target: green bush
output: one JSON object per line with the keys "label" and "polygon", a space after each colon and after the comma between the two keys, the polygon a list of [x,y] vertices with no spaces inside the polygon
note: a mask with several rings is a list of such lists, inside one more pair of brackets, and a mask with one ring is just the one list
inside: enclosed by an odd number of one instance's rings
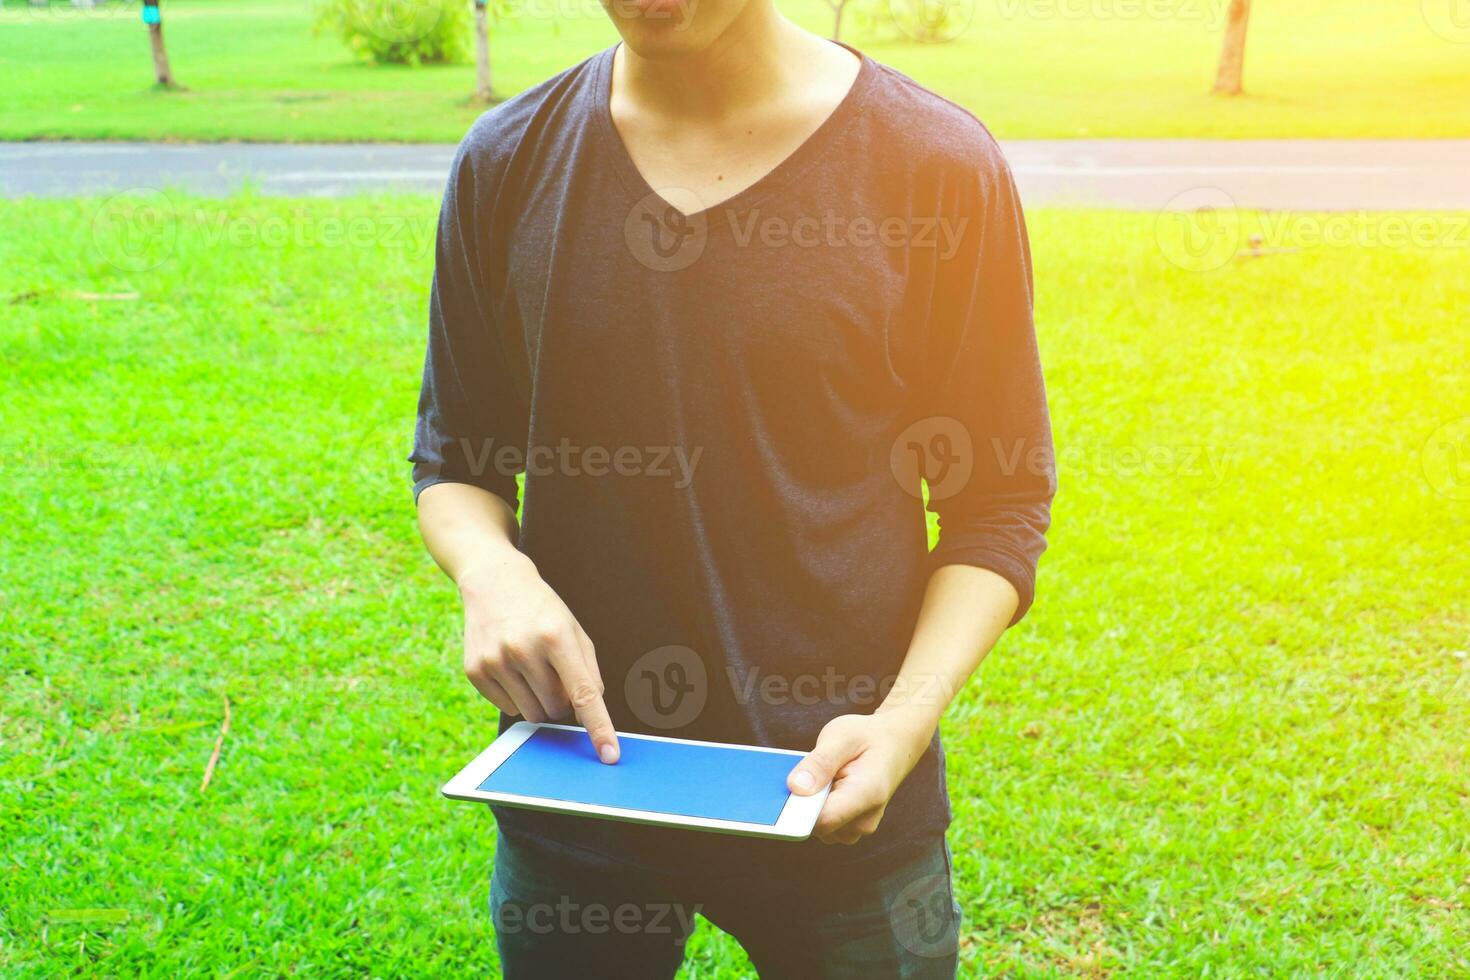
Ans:
{"label": "green bush", "polygon": [[319,11],[315,30],[335,33],[356,53],[375,62],[396,64],[453,63],[465,60],[471,37],[469,0],[325,0]]}

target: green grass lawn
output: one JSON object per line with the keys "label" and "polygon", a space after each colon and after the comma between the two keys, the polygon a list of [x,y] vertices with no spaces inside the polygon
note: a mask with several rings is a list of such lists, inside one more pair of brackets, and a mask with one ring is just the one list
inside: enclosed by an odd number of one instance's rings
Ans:
{"label": "green grass lawn", "polygon": [[[1451,0],[1302,0],[1256,3],[1247,58],[1248,97],[1227,100],[1208,96],[1220,41],[1223,0],[957,0],[974,17],[957,41],[926,45],[850,13],[847,39],[973,110],[1004,138],[1136,136],[1163,137],[1470,137],[1470,30],[1437,15]],[[0,14],[0,69],[6,77],[0,139],[46,138],[457,141],[480,109],[469,102],[472,67],[373,67],[355,62],[334,37],[313,37],[311,3],[282,0],[168,0],[164,26],[175,72],[187,93],[153,92],[147,37],[135,1],[80,12],[58,2],[38,12],[9,0]],[[508,96],[611,43],[616,36],[596,0],[541,0],[494,30],[493,50],[498,92]],[[816,30],[827,32],[831,17],[824,0],[780,0],[784,12]],[[886,0],[858,0],[876,10]]]}
{"label": "green grass lawn", "polygon": [[[173,217],[121,241],[95,201],[13,202],[0,217],[1,486],[0,601],[0,975],[492,975],[496,963],[484,904],[495,828],[487,810],[439,798],[437,787],[492,736],[494,716],[459,675],[457,600],[416,542],[403,457],[418,384],[434,202],[421,198],[309,202],[175,199]],[[1470,972],[1470,804],[1465,727],[1469,712],[1470,395],[1463,302],[1470,289],[1464,219],[1430,218],[1416,248],[1382,232],[1394,215],[1362,223],[1350,240],[1196,273],[1171,262],[1175,231],[1148,215],[1043,210],[1033,215],[1041,333],[1064,486],[1036,610],[992,657],[946,719],[967,975],[1446,977]],[[689,977],[739,977],[748,967],[733,943],[705,925],[690,957]],[[199,792],[227,696],[234,715],[211,786]],[[1311,218],[1273,216],[1301,233]]]}

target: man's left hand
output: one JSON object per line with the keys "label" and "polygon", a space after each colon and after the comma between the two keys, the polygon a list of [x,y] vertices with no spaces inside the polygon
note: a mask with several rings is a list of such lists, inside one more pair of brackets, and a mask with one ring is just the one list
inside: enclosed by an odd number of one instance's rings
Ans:
{"label": "man's left hand", "polygon": [[814,835],[825,843],[851,844],[876,831],[892,796],[928,747],[936,727],[930,714],[901,708],[867,715],[852,714],[835,717],[822,729],[815,747],[788,775],[788,787],[795,795],[811,796],[831,781],[832,789],[815,824]]}

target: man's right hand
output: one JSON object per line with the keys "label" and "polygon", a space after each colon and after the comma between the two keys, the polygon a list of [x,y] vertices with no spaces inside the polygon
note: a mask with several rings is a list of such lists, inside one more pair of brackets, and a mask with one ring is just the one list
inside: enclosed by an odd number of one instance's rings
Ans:
{"label": "man's right hand", "polygon": [[574,717],[587,730],[600,759],[607,764],[617,763],[620,753],[618,739],[603,699],[604,687],[591,641],[566,605],[546,583],[526,555],[514,550],[468,568],[456,577],[465,611],[464,673],[480,693],[502,711],[536,722]]}

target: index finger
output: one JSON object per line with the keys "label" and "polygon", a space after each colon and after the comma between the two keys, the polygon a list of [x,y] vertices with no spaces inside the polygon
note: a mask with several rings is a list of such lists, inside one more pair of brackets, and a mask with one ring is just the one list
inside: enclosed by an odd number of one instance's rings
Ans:
{"label": "index finger", "polygon": [[615,764],[621,756],[616,732],[602,696],[601,687],[588,669],[579,650],[571,654],[557,658],[553,664],[561,680],[564,691],[579,723],[586,729],[599,758],[606,764]]}

